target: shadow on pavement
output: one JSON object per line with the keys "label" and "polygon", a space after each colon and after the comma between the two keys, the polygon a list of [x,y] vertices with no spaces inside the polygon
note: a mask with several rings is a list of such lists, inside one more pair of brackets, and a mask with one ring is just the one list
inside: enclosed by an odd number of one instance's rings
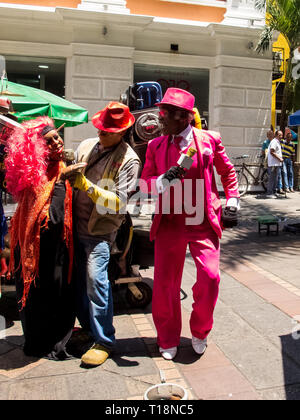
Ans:
{"label": "shadow on pavement", "polygon": [[[11,290],[7,291],[4,288],[1,299],[0,300],[0,316],[3,316],[6,320],[7,324],[11,324],[12,322],[13,321],[20,320],[19,311],[18,311],[16,299],[16,292]],[[9,326],[5,327],[9,329]]]}
{"label": "shadow on pavement", "polygon": [[289,247],[289,256],[295,256],[299,255],[300,235],[295,235],[288,232],[279,232],[279,236],[271,235],[267,236],[265,233],[259,234],[257,232],[249,230],[243,231],[235,232],[227,235],[226,239],[221,244],[221,261],[225,264],[232,268],[241,264],[249,258],[253,259],[259,256],[272,257],[272,255],[287,246]]}
{"label": "shadow on pavement", "polygon": [[[281,341],[282,353],[282,359],[285,386],[286,400],[300,400],[300,333],[299,324],[295,323],[295,331],[291,334],[285,335],[280,337]],[[300,307],[299,310],[300,313]]]}
{"label": "shadow on pavement", "polygon": [[[258,195],[256,200],[251,199],[247,201],[241,198],[241,209],[239,213],[239,222],[238,226],[232,229],[225,230],[221,242],[221,259],[223,263],[227,263],[233,266],[241,263],[249,257],[262,256],[270,256],[281,247],[283,247],[288,244],[290,253],[294,252],[290,249],[295,247],[295,255],[299,253],[296,249],[299,247],[300,239],[300,235],[283,230],[286,224],[300,223],[300,210],[299,215],[294,211],[297,206],[297,201],[283,198],[267,200],[262,195]],[[268,235],[264,231],[259,234],[258,229],[258,217],[266,215],[273,215],[279,219],[279,235],[273,232]]]}
{"label": "shadow on pavement", "polygon": [[20,341],[21,336],[10,336],[8,341],[4,339],[0,341],[0,348],[5,348],[5,346],[8,346],[7,352],[3,354],[0,358],[0,370],[8,372],[18,369],[23,368],[33,363],[37,362],[40,358],[33,357],[29,357],[24,354],[22,348],[11,344],[12,341]]}

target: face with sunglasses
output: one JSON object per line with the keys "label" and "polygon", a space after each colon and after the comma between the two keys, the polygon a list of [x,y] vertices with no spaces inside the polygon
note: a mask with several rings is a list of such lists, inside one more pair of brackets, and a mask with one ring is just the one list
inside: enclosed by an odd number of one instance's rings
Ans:
{"label": "face with sunglasses", "polygon": [[56,129],[54,129],[49,131],[45,134],[43,136],[46,142],[48,148],[50,152],[49,159],[53,161],[58,161],[63,159],[64,144],[62,139]]}
{"label": "face with sunglasses", "polygon": [[164,104],[159,107],[159,121],[162,127],[163,135],[176,135],[181,133],[187,126],[190,123],[189,114],[188,112],[172,105],[168,105]]}

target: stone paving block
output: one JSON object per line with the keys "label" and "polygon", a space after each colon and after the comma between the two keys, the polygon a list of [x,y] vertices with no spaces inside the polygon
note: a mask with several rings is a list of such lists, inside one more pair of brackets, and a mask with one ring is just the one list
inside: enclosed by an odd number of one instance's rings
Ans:
{"label": "stone paving block", "polygon": [[151,341],[156,342],[156,337],[157,336],[156,331],[153,330],[152,327],[148,327],[150,328],[146,330],[140,330],[139,333],[143,339],[146,338],[150,338],[155,339]]}
{"label": "stone paving block", "polygon": [[279,285],[275,283],[269,285],[265,284],[252,286],[251,289],[265,300],[272,303],[276,301],[281,301],[279,302],[288,301],[292,301],[294,298],[299,304],[300,302],[300,298],[295,296],[292,292],[289,291],[285,288],[280,285]]}
{"label": "stone paving block", "polygon": [[300,383],[300,372],[295,363],[288,359],[285,360],[280,350],[274,346],[271,342],[262,337],[248,336],[241,339],[236,338],[216,343],[220,346],[226,355],[233,363],[253,385],[257,389],[269,388],[286,384]]}
{"label": "stone paving block", "polygon": [[229,358],[256,388],[260,389],[269,387],[280,386],[285,383],[297,383],[300,379],[300,371],[292,361],[288,361],[283,369],[283,358],[281,350],[277,347],[267,338],[260,334],[236,314],[232,312],[228,311],[227,307],[221,304],[219,308],[218,322],[216,322],[212,337],[217,346],[221,348],[227,358]]}
{"label": "stone paving block", "polygon": [[8,399],[9,383],[6,377],[6,382],[2,382],[1,384],[1,378],[0,381],[0,401],[4,400],[3,401]]}
{"label": "stone paving block", "polygon": [[70,400],[101,400],[124,399],[128,398],[129,392],[126,383],[126,379],[120,375],[105,371],[100,365],[100,367],[88,369],[79,374],[69,375],[66,378],[67,386]]}
{"label": "stone paving block", "polygon": [[221,341],[232,340],[237,340],[239,341],[248,336],[254,336],[259,337],[260,335],[249,325],[234,312],[233,312],[229,306],[224,304],[220,299],[216,305],[214,317],[214,326],[210,334],[211,337],[216,344]]}
{"label": "stone paving block", "polygon": [[271,304],[266,302],[264,302],[254,306],[251,304],[246,304],[243,306],[235,306],[236,313],[240,315],[251,327],[261,334],[265,336],[271,336],[281,334],[285,334],[290,333],[293,325],[291,318],[287,315]]}
{"label": "stone paving block", "polygon": [[135,377],[135,379],[140,381],[147,385],[149,387],[156,384],[160,384],[161,382],[161,381],[159,373],[155,373],[157,374],[146,375]]}
{"label": "stone paving block", "polygon": [[175,365],[173,361],[171,360],[166,360],[161,357],[156,357],[158,358],[152,358],[152,359],[156,365],[157,368],[161,370],[171,369],[175,368]]}
{"label": "stone paving block", "polygon": [[131,398],[138,395],[141,396],[143,396],[146,391],[149,387],[149,384],[146,383],[141,381],[142,380],[132,377],[130,378],[126,378],[125,381],[128,391],[128,396]]}
{"label": "stone paving block", "polygon": [[134,318],[134,323],[136,326],[139,325],[144,324],[146,321],[149,325],[148,321],[149,320],[145,317],[141,318]]}
{"label": "stone paving block", "polygon": [[251,385],[235,367],[231,366],[226,366],[222,367],[218,367],[207,369],[199,370],[193,375],[189,375],[188,381],[197,397],[204,399],[214,398],[231,394],[233,395],[239,393],[253,392],[254,390]]}
{"label": "stone paving block", "polygon": [[117,340],[119,339],[139,337],[136,327],[130,315],[116,315],[115,314],[113,323],[116,331],[115,335]]}
{"label": "stone paving block", "polygon": [[0,383],[2,382],[6,382],[10,379],[8,377],[0,374]]}
{"label": "stone paving block", "polygon": [[10,383],[9,388],[8,400],[64,400],[69,399],[69,396],[67,382],[67,377],[61,376],[57,376],[53,377],[45,377],[32,379],[22,380],[15,381]]}
{"label": "stone paving block", "polygon": [[173,379],[180,379],[181,377],[181,375],[178,369],[174,368],[170,369],[168,369],[164,370],[164,373],[166,382],[172,382]]}
{"label": "stone paving block", "polygon": [[138,396],[138,395],[142,397],[149,387],[149,384],[144,382],[137,378],[132,377],[130,378],[126,378],[125,381],[128,391],[128,397],[130,398]]}
{"label": "stone paving block", "polygon": [[283,300],[285,301],[280,300],[276,300],[272,301],[272,304],[291,317],[295,317],[299,318],[300,316],[300,297],[296,297],[291,300]]}
{"label": "stone paving block", "polygon": [[299,384],[297,385],[292,385],[284,387],[281,387],[259,391],[260,398],[263,400],[290,400],[299,401],[300,399],[300,386]]}
{"label": "stone paving block", "polygon": [[241,287],[240,283],[235,279],[224,271],[221,271],[220,282],[220,289],[224,290],[229,289],[235,288],[237,287]]}
{"label": "stone paving block", "polygon": [[231,394],[233,393],[231,393],[227,395],[220,395],[216,397],[212,398],[208,398],[207,400],[214,400],[225,401],[223,400],[230,401],[252,401],[261,400],[261,398],[256,391],[253,390],[253,391],[238,393]]}
{"label": "stone paving block", "polygon": [[253,270],[245,272],[236,272],[232,273],[228,272],[230,274],[240,283],[252,289],[255,285],[259,286],[263,285],[270,286],[275,283],[267,277]]}
{"label": "stone paving block", "polygon": [[[298,274],[300,270],[299,257],[298,252],[294,250],[296,248],[291,246],[289,250],[285,245],[285,250],[284,255],[281,249],[273,250],[272,253],[272,258],[265,258],[258,255],[252,260],[256,265],[273,274],[279,278],[286,281],[291,284],[300,289],[300,279]],[[297,240],[295,236],[289,238],[291,242]],[[287,257],[288,259],[288,265],[287,262]]]}
{"label": "stone paving block", "polygon": [[219,299],[224,303],[229,306],[233,308],[240,306],[249,305],[249,301],[253,307],[264,302],[262,298],[258,296],[252,291],[246,288],[241,286],[240,288],[235,288],[233,294],[232,289],[220,290]]}
{"label": "stone paving block", "polygon": [[22,374],[21,378],[25,378],[27,379],[32,378],[45,377],[49,377],[59,375],[69,375],[77,373],[82,373],[81,361],[78,357],[78,359],[67,360],[63,361],[56,361],[44,359],[40,359],[42,363],[38,364]]}
{"label": "stone paving block", "polygon": [[[220,262],[220,266],[221,270],[223,270],[228,274],[234,277],[235,277],[237,274],[250,272],[251,274],[252,269],[248,266],[244,264],[237,264],[233,261],[229,263],[227,263],[222,260]],[[223,254],[224,256],[227,254]]]}

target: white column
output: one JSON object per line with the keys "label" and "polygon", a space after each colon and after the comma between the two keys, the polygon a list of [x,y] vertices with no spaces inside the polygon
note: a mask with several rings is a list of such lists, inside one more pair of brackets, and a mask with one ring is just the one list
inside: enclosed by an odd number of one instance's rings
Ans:
{"label": "white column", "polygon": [[82,0],[80,5],[79,3],[78,8],[78,9],[85,10],[90,10],[114,13],[125,13],[129,15],[130,11],[126,6],[126,0]]}
{"label": "white column", "polygon": [[[74,43],[72,46],[72,57],[68,57],[66,69],[66,98],[89,111],[89,121],[95,113],[102,109],[111,101],[119,101],[121,94],[125,92],[133,81],[133,55],[134,49],[130,47],[125,47],[111,46],[95,44],[82,44]],[[68,148],[76,149],[79,143],[86,138],[97,136],[97,131],[90,121],[88,124],[83,124],[66,130],[65,137],[65,142]]]}
{"label": "white column", "polygon": [[265,25],[265,11],[261,12],[255,8],[255,0],[227,0],[227,12],[225,13],[225,17],[222,23],[234,26],[261,27]]}

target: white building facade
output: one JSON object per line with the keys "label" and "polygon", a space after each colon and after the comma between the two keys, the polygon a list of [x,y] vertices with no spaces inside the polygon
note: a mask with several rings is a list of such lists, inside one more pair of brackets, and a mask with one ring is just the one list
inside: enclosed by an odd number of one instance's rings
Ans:
{"label": "white building facade", "polygon": [[[207,109],[209,129],[220,132],[229,155],[234,157],[243,153],[256,154],[270,126],[271,108],[272,67],[271,52],[263,56],[256,54],[255,48],[261,29],[264,24],[264,17],[255,10],[254,1],[232,0],[225,2],[210,0],[205,3],[225,3],[227,8],[224,21],[218,24],[160,18],[130,14],[124,0],[83,0],[77,9],[22,6],[0,3],[0,52],[3,56],[63,58],[66,62],[65,81],[65,98],[88,109],[90,118],[111,100],[119,100],[120,96],[135,80],[135,70],[145,68],[151,76],[151,69],[167,69],[171,73],[179,69],[207,72]],[[65,130],[66,147],[76,148],[80,141],[96,134],[94,127],[89,123]],[[203,0],[194,0],[195,4],[204,4]],[[177,51],[171,50],[171,44],[178,47]],[[197,76],[193,83],[197,84]]]}

